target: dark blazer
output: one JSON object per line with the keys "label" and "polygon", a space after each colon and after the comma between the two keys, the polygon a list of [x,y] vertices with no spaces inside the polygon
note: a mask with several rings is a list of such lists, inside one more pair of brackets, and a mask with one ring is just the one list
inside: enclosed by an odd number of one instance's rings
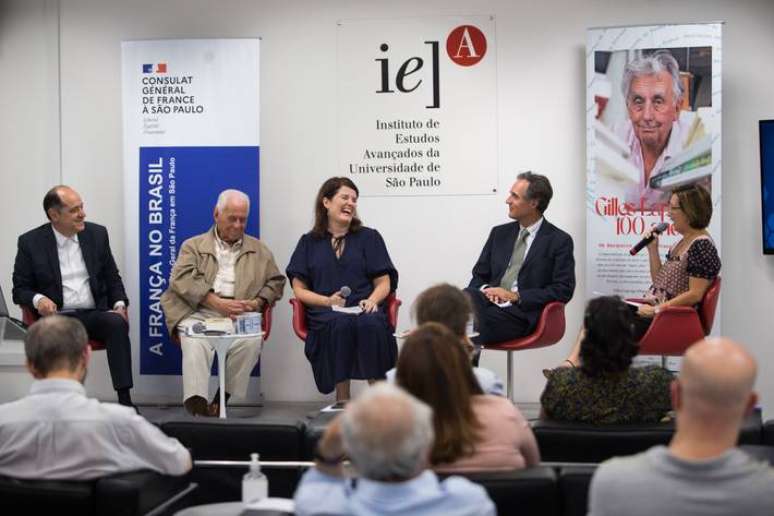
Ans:
{"label": "dark blazer", "polygon": [[[569,302],[573,295],[575,286],[575,275],[572,237],[544,219],[523,263],[518,276],[519,304],[505,309],[522,312],[528,319],[532,328],[536,324],[543,306],[552,301]],[[473,269],[469,287],[477,289],[484,285],[498,286],[508,266],[519,230],[519,222],[511,222],[493,228],[478,260]]]}
{"label": "dark blazer", "polygon": [[[56,239],[51,224],[47,223],[19,236],[18,245],[13,274],[13,300],[15,304],[33,307],[32,298],[39,293],[49,298],[61,308],[63,304],[63,288]],[[85,229],[78,234],[78,239],[89,276],[89,282],[97,310],[111,310],[117,301],[122,300],[128,305],[128,301],[122,281],[111,251],[106,227],[86,221]]]}

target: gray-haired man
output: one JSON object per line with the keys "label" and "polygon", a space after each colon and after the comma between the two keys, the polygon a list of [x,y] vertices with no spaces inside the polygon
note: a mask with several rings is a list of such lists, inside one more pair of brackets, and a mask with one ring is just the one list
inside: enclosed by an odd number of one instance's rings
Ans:
{"label": "gray-haired man", "polygon": [[624,125],[616,130],[628,145],[631,152],[629,160],[641,171],[639,184],[626,191],[626,201],[637,207],[652,208],[655,204],[668,202],[668,193],[650,188],[650,178],[662,170],[665,161],[683,150],[683,138],[685,130],[681,125],[679,120],[683,94],[678,62],[667,50],[661,50],[649,55],[635,59],[626,65],[621,86],[629,119]]}
{"label": "gray-haired man", "polygon": [[[268,247],[257,239],[244,233],[250,208],[249,198],[238,190],[225,190],[220,194],[213,214],[215,223],[209,231],[185,241],[172,271],[169,288],[162,296],[161,301],[170,334],[179,333],[183,355],[183,398],[186,409],[193,415],[217,415],[219,408],[217,392],[209,408],[207,402],[210,370],[215,350],[204,340],[186,336],[186,328],[209,317],[235,317],[243,312],[261,311],[264,306],[271,305],[282,296],[285,280],[278,268]],[[261,341],[257,338],[237,339],[229,350],[226,365],[226,396],[235,395],[242,397],[246,395],[250,373],[260,357]]]}
{"label": "gray-haired man", "polygon": [[[316,455],[316,467],[304,475],[295,496],[295,510],[298,515],[323,515],[410,514],[416,516],[441,514],[453,516],[496,515],[494,506],[483,488],[461,477],[450,477],[441,483],[427,466],[434,435],[431,409],[396,386],[380,382],[348,405],[346,411],[329,425],[318,444]],[[356,481],[345,478],[341,462],[345,453],[359,476]]]}
{"label": "gray-haired man", "polygon": [[27,366],[34,379],[29,396],[0,406],[0,474],[18,478],[84,480],[119,472],[148,469],[171,475],[182,475],[191,468],[191,455],[177,440],[167,437],[156,427],[140,416],[131,408],[87,398],[82,382],[85,377],[91,353],[85,328],[77,319],[57,315],[53,315],[41,319],[30,328],[25,340]]}

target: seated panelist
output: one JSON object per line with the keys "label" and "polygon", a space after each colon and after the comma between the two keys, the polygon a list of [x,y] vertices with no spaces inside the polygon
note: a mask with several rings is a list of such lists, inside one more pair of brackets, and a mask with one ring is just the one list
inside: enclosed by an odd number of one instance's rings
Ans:
{"label": "seated panelist", "polygon": [[694,307],[700,303],[713,280],[719,275],[721,264],[716,247],[707,229],[711,219],[713,209],[711,195],[703,186],[693,184],[676,188],[672,191],[669,204],[669,214],[675,231],[682,235],[682,239],[670,248],[663,263],[658,253],[658,237],[653,233],[654,239],[648,246],[650,272],[653,283],[644,298],[650,303],[639,307],[638,313],[639,317],[635,320],[638,338],[645,334],[656,311],[664,307],[673,306],[689,306]]}
{"label": "seated panelist", "polygon": [[[324,182],[318,193],[315,205],[315,223],[311,231],[300,238],[286,271],[295,295],[305,306],[308,320],[308,333],[305,345],[305,354],[311,364],[318,391],[329,394],[335,388],[337,401],[347,401],[350,396],[350,379],[374,380],[384,378],[386,372],[395,365],[397,357],[397,343],[387,319],[385,299],[397,288],[398,274],[390,259],[384,240],[376,230],[363,226],[356,211],[359,192],[353,181],[343,177],[333,177]],[[361,307],[362,313],[356,315],[334,311],[332,307]]]}
{"label": "seated panelist", "polygon": [[[715,245],[707,230],[713,211],[711,195],[703,186],[693,184],[679,187],[672,191],[669,204],[669,214],[675,231],[684,237],[670,248],[663,263],[658,253],[658,234],[651,229],[645,232],[644,236],[654,238],[648,245],[649,263],[652,285],[645,294],[645,303],[638,307],[637,316],[633,320],[635,340],[639,340],[645,335],[657,311],[667,306],[685,306],[694,307],[700,303],[713,280],[719,275],[721,264]],[[579,365],[580,340],[579,336],[570,354],[561,366]]]}
{"label": "seated panelist", "polygon": [[553,301],[568,302],[573,296],[575,285],[573,242],[571,236],[547,221],[543,215],[548,206],[553,194],[549,180],[544,176],[528,172],[518,174],[506,200],[510,217],[514,222],[493,227],[472,273],[472,278],[466,290],[471,295],[476,315],[476,328],[481,335],[473,340],[477,344],[497,343],[528,335],[535,327],[544,306]]}
{"label": "seated panelist", "polygon": [[133,387],[127,307],[129,303],[122,280],[111,251],[107,229],[103,226],[85,221],[86,215],[81,197],[73,188],[59,184],[48,191],[43,200],[44,211],[50,222],[29,231],[19,237],[13,273],[13,301],[17,304],[34,310],[38,315],[45,317],[57,313],[78,319],[85,327],[89,338],[104,342],[112,381],[120,404],[133,407],[129,390]]}
{"label": "seated panelist", "polygon": [[[183,357],[183,396],[185,409],[193,415],[217,415],[219,411],[219,391],[211,404],[207,403],[210,372],[215,350],[205,339],[186,337],[186,329],[207,318],[220,317],[235,318],[242,313],[261,311],[266,304],[271,305],[282,296],[285,280],[278,268],[270,251],[261,241],[244,233],[250,207],[248,195],[236,190],[224,190],[219,196],[214,211],[214,225],[207,232],[184,241],[171,275],[169,287],[162,296],[161,301],[170,334],[179,333]],[[261,338],[237,339],[228,352],[226,363],[226,398],[235,395],[242,397],[246,396],[250,373],[261,355]]]}

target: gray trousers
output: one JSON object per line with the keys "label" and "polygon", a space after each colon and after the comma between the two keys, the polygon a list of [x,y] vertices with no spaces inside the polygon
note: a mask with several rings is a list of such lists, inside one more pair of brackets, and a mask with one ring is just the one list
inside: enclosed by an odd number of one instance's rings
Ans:
{"label": "gray trousers", "polygon": [[[219,316],[206,308],[190,315],[178,325],[178,334],[180,338],[183,357],[182,369],[183,373],[183,401],[193,396],[201,396],[209,401],[209,379],[215,350],[205,339],[186,337],[186,329],[190,326],[207,318]],[[233,396],[242,398],[246,396],[251,371],[259,360],[262,348],[262,337],[241,339],[235,340],[228,352],[226,360],[225,381],[226,391]]]}

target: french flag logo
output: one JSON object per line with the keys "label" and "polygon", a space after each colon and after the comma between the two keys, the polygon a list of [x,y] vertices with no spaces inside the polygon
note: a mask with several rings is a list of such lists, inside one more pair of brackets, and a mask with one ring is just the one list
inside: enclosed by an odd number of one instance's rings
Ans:
{"label": "french flag logo", "polygon": [[167,63],[159,63],[155,65],[155,71],[153,64],[142,64],[142,70],[143,74],[158,73],[167,73]]}

